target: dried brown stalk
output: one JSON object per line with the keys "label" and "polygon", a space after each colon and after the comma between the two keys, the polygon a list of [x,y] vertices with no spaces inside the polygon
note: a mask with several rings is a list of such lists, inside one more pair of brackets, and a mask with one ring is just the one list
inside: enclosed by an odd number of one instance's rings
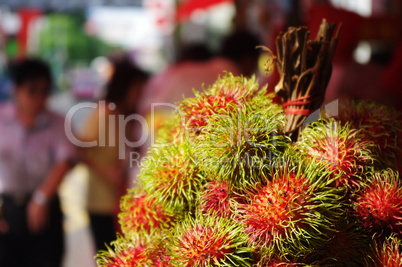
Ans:
{"label": "dried brown stalk", "polygon": [[310,33],[306,27],[290,27],[287,32],[281,33],[276,39],[277,55],[274,59],[280,75],[280,80],[275,89],[275,93],[282,98],[282,102],[284,107],[287,121],[285,131],[293,140],[297,140],[302,125],[309,114],[320,108],[323,103],[326,89],[332,73],[332,60],[337,45],[341,27],[340,24],[334,36],[335,24],[330,24],[324,19],[315,40],[309,40]]}

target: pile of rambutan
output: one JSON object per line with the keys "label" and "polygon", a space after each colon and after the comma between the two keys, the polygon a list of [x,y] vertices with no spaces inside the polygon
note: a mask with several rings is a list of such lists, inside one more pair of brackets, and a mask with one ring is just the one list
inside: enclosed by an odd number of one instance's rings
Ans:
{"label": "pile of rambutan", "polygon": [[302,130],[298,141],[292,142],[283,130],[285,122],[282,106],[272,103],[272,96],[252,78],[235,77],[228,73],[209,88],[190,99],[185,99],[179,106],[174,120],[161,129],[156,144],[151,147],[141,167],[139,182],[140,188],[132,189],[122,198],[119,218],[123,235],[111,244],[108,251],[98,252],[98,265],[103,267],[154,266],[390,266],[402,266],[401,248],[402,228],[402,188],[398,168],[401,158],[402,115],[391,108],[365,101],[341,102],[337,117],[319,119]]}
{"label": "pile of rambutan", "polygon": [[266,86],[260,86],[255,78],[236,77],[228,72],[211,86],[180,103],[172,120],[159,130],[158,136],[141,165],[138,188],[130,190],[121,200],[121,212],[119,216],[122,232],[106,251],[99,251],[97,261],[99,267],[170,266],[200,267],[225,266],[258,267],[283,266],[402,266],[402,183],[399,172],[402,156],[402,115],[392,108],[368,101],[339,101],[338,115],[331,117],[326,115],[302,129],[297,140],[291,139],[285,131],[286,118],[283,107],[273,102],[275,95],[266,93]]}

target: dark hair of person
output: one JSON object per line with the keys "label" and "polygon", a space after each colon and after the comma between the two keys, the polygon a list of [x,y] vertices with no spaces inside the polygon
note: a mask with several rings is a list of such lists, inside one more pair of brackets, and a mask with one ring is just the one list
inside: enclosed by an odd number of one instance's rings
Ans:
{"label": "dark hair of person", "polygon": [[106,86],[106,93],[104,99],[107,101],[112,102],[117,104],[122,102],[126,98],[129,91],[131,87],[134,82],[145,82],[148,78],[148,74],[142,70],[132,64],[129,59],[125,59],[114,63],[114,70],[112,76]]}
{"label": "dark hair of person", "polygon": [[241,63],[241,60],[245,57],[250,57],[256,60],[259,56],[260,52],[256,47],[261,44],[258,38],[253,33],[243,30],[239,30],[241,31],[236,31],[224,38],[221,51],[221,55],[226,58],[233,60],[234,62]]}
{"label": "dark hair of person", "polygon": [[49,90],[51,89],[52,83],[52,77],[50,68],[48,64],[44,61],[40,59],[36,58],[24,58],[26,59],[21,59],[13,61],[10,65],[10,72],[11,78],[13,82],[17,87],[22,85],[27,82],[41,78],[47,79],[49,83]]}
{"label": "dark hair of person", "polygon": [[177,61],[180,62],[186,61],[201,62],[209,60],[213,55],[205,44],[201,43],[190,43],[192,44],[187,44],[183,46],[180,52],[179,57]]}

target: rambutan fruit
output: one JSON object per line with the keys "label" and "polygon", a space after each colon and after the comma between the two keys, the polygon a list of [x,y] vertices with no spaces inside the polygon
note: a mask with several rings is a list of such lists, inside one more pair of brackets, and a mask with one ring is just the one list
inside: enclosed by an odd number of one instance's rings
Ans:
{"label": "rambutan fruit", "polygon": [[242,108],[238,109],[237,113],[222,115],[214,117],[215,123],[206,127],[206,133],[197,137],[195,153],[201,170],[205,172],[207,176],[220,178],[231,187],[238,189],[246,188],[260,179],[262,173],[266,172],[274,159],[282,154],[289,140],[282,131],[283,122],[284,118],[282,113],[276,113],[276,109],[269,106],[264,110],[253,113],[246,108]]}
{"label": "rambutan fruit", "polygon": [[268,251],[260,251],[260,255],[261,257],[254,267],[297,267],[295,266],[302,267],[317,267],[322,266],[315,262],[313,263],[309,263],[302,258],[296,259],[289,257],[286,255],[278,255],[275,253],[270,252],[266,253]]}
{"label": "rambutan fruit", "polygon": [[219,217],[221,216],[230,217],[233,213],[233,207],[232,201],[236,201],[238,197],[229,187],[225,182],[221,181],[210,181],[204,185],[204,189],[201,193],[200,199],[200,203],[199,207],[203,214],[206,215],[210,214],[214,214]]}
{"label": "rambutan fruit", "polygon": [[173,211],[178,215],[183,211],[188,211],[195,208],[195,202],[198,193],[202,188],[205,181],[198,169],[193,160],[193,147],[186,142],[179,144],[173,144],[169,146],[159,145],[152,146],[151,152],[142,163],[140,171],[140,182],[144,190],[148,193],[150,198],[155,198],[157,202],[162,203],[168,209]]}
{"label": "rambutan fruit", "polygon": [[172,227],[174,223],[174,216],[168,210],[164,209],[161,203],[156,202],[156,199],[148,196],[148,194],[143,191],[136,189],[130,189],[126,195],[122,199],[120,205],[121,211],[118,216],[122,231],[125,236],[137,236],[141,237],[145,236],[154,235]]}
{"label": "rambutan fruit", "polygon": [[389,169],[374,174],[371,182],[366,185],[356,196],[353,205],[358,220],[362,222],[367,231],[372,234],[388,236],[391,232],[400,237],[402,236],[402,188],[398,173]]}
{"label": "rambutan fruit", "polygon": [[262,261],[258,263],[255,267],[316,267],[316,265],[311,265],[303,263],[293,262],[286,260],[281,260],[275,259],[277,260],[266,261]]}
{"label": "rambutan fruit", "polygon": [[365,174],[371,167],[375,159],[370,149],[374,146],[371,142],[362,140],[359,136],[358,130],[351,129],[348,123],[341,126],[337,121],[332,119],[327,121],[325,120],[314,122],[302,132],[301,137],[295,145],[296,151],[301,152],[307,162],[314,161],[320,166],[324,166],[326,172],[330,173],[329,178],[335,180],[334,186],[344,186],[348,188],[356,189],[366,182]]}
{"label": "rambutan fruit", "polygon": [[366,234],[359,224],[357,224],[348,217],[350,216],[346,216],[337,223],[337,227],[333,237],[329,244],[319,251],[314,252],[310,257],[316,262],[319,262],[318,266],[360,267],[361,266],[371,266],[373,262],[369,256],[371,248],[371,244],[372,240],[370,236]]}
{"label": "rambutan fruit", "polygon": [[224,217],[220,217],[212,215],[204,216],[196,213],[195,217],[187,216],[182,223],[170,237],[171,242],[169,248],[171,252],[171,260],[175,266],[181,266],[190,267],[197,266],[201,267],[224,266],[252,266],[253,261],[252,254],[252,250],[246,246],[246,238],[240,225],[229,219]]}
{"label": "rambutan fruit", "polygon": [[101,251],[96,255],[98,267],[171,267],[173,266],[170,260],[169,252],[167,250],[162,244],[165,239],[155,239],[155,237],[142,239],[136,237],[130,238],[119,236],[118,235],[117,240],[113,241],[107,251]]}
{"label": "rambutan fruit", "polygon": [[260,89],[260,88],[254,77],[249,79],[241,77],[234,77],[231,73],[227,73],[223,78],[219,78],[215,83],[202,93],[195,92],[195,97],[186,99],[180,104],[180,114],[184,117],[186,126],[189,131],[198,134],[202,132],[203,128],[209,124],[210,117],[217,114],[225,114],[229,112],[235,112],[237,108],[248,102],[251,99],[260,92],[264,92],[265,88]]}
{"label": "rambutan fruit", "polygon": [[360,138],[374,142],[376,146],[374,152],[379,155],[379,159],[383,166],[384,167],[389,167],[397,170],[397,160],[402,158],[402,114],[393,108],[375,102],[364,100],[358,101],[343,101],[340,110],[339,119],[343,124],[350,123],[351,127],[358,130]]}
{"label": "rambutan fruit", "polygon": [[130,240],[120,236],[116,240],[111,243],[112,248],[108,247],[108,251],[99,251],[96,257],[98,267],[135,267],[146,266],[149,261],[148,256],[146,252],[147,248],[145,244],[138,240]]}
{"label": "rambutan fruit", "polygon": [[155,136],[153,141],[160,146],[165,145],[169,146],[172,144],[179,144],[184,140],[182,139],[187,137],[186,134],[184,126],[184,120],[183,122],[181,116],[176,113],[175,113],[170,120],[162,122],[160,127],[159,128],[156,133],[156,139]]}
{"label": "rambutan fruit", "polygon": [[314,251],[323,247],[328,244],[334,234],[335,224],[344,213],[343,209],[343,192],[338,189],[330,187],[319,178],[320,172],[315,165],[303,166],[299,164],[292,166],[291,162],[285,161],[283,165],[272,168],[270,177],[264,177],[263,181],[254,185],[248,192],[248,203],[240,205],[237,210],[242,213],[245,226],[245,231],[249,236],[249,244],[256,249],[266,249],[275,251],[281,255],[288,255],[295,258],[303,257]]}
{"label": "rambutan fruit", "polygon": [[156,242],[154,240],[154,244],[147,250],[147,254],[149,258],[152,265],[149,265],[149,267],[169,267],[173,266],[172,261],[171,263],[169,252],[165,245],[165,242],[167,242],[166,238],[162,238]]}
{"label": "rambutan fruit", "polygon": [[375,267],[398,267],[402,266],[402,252],[401,254],[402,242],[395,236],[393,235],[389,237],[383,242],[376,242],[376,245],[374,253]]}

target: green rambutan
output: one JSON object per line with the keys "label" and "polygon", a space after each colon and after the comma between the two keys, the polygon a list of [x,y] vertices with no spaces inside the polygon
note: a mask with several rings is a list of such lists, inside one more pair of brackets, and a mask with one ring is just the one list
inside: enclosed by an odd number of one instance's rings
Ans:
{"label": "green rambutan", "polygon": [[156,143],[160,146],[171,146],[169,145],[174,144],[178,145],[182,143],[184,139],[188,140],[187,137],[185,129],[184,122],[181,117],[176,110],[176,112],[169,121],[164,121],[161,126],[156,133]]}
{"label": "green rambutan", "polygon": [[197,137],[195,153],[201,169],[210,177],[217,177],[217,179],[221,179],[230,186],[239,189],[246,188],[260,179],[262,173],[266,172],[274,159],[282,154],[287,144],[290,140],[283,134],[282,129],[284,117],[282,113],[277,113],[275,108],[270,106],[263,110],[254,113],[246,108],[239,108],[237,113],[215,116],[215,123],[206,127],[206,133]]}
{"label": "green rambutan", "polygon": [[335,179],[335,186],[343,186],[356,189],[365,183],[366,178],[364,177],[367,170],[371,168],[374,158],[370,149],[374,145],[367,141],[363,141],[359,136],[359,132],[351,128],[347,123],[341,126],[333,119],[327,121],[323,120],[319,121],[313,123],[303,131],[300,140],[295,144],[296,151],[301,152],[305,157],[307,161],[313,161],[324,167],[326,172],[330,173],[329,178]]}
{"label": "green rambutan", "polygon": [[366,230],[373,234],[387,236],[391,233],[393,233],[400,237],[402,236],[402,189],[398,173],[389,169],[375,174],[374,173],[372,181],[364,187],[361,191],[357,193],[356,199],[353,205],[357,218],[365,226]]}
{"label": "green rambutan", "polygon": [[149,197],[147,193],[132,188],[122,199],[120,205],[121,211],[118,216],[122,231],[125,236],[147,236],[156,234],[170,228],[174,223],[174,218],[172,214],[153,198]]}
{"label": "green rambutan", "polygon": [[177,213],[194,208],[196,198],[204,183],[204,179],[193,160],[193,147],[184,141],[180,144],[153,146],[151,152],[142,163],[141,167],[140,180],[144,190],[148,193],[150,198],[155,198],[157,202],[162,203],[167,208]]}
{"label": "green rambutan", "polygon": [[188,267],[197,266],[201,267],[224,266],[252,266],[253,261],[252,254],[252,250],[246,246],[246,237],[242,231],[242,227],[234,221],[224,217],[220,217],[213,215],[204,216],[199,214],[194,217],[188,216],[185,219],[172,235],[170,239],[171,241],[170,245],[171,259],[175,266],[184,266]]}
{"label": "green rambutan", "polygon": [[359,130],[359,136],[364,140],[374,141],[376,149],[372,151],[379,155],[379,160],[386,167],[397,168],[397,160],[402,158],[402,113],[401,113],[390,107],[378,103],[365,100],[358,101],[346,101],[341,105],[339,117],[340,121],[344,124],[349,122],[353,129]]}
{"label": "green rambutan", "polygon": [[245,227],[245,232],[249,234],[249,242],[252,247],[259,249],[266,249],[276,251],[281,255],[288,255],[295,258],[303,257],[314,251],[323,247],[329,243],[335,231],[335,224],[344,213],[342,209],[343,205],[343,193],[338,189],[327,186],[319,176],[321,172],[315,165],[302,166],[298,165],[292,167],[290,162],[285,162],[284,165],[272,168],[270,177],[264,177],[263,181],[254,185],[248,192],[248,203],[239,205],[238,210],[243,216]]}
{"label": "green rambutan", "polygon": [[398,267],[402,266],[402,252],[401,254],[402,242],[398,238],[393,235],[389,237],[383,242],[381,243],[376,242],[376,245],[374,255],[374,259],[376,263],[375,266],[378,267]]}
{"label": "green rambutan", "polygon": [[193,132],[197,134],[201,133],[202,129],[209,124],[210,117],[217,114],[225,114],[229,112],[234,112],[239,107],[246,103],[260,92],[265,92],[265,88],[260,89],[260,88],[254,77],[249,79],[241,77],[234,77],[231,73],[227,73],[223,78],[219,78],[214,84],[202,93],[195,92],[195,97],[186,99],[180,104],[180,113],[184,118],[186,126],[190,132]]}

